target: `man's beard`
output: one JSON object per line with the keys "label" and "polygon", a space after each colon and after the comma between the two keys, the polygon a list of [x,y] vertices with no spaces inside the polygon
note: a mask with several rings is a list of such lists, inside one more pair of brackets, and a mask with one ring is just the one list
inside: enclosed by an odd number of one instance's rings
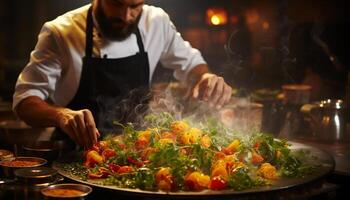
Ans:
{"label": "man's beard", "polygon": [[114,18],[108,19],[103,11],[100,4],[99,6],[98,4],[96,11],[96,16],[95,16],[101,32],[103,36],[111,40],[117,41],[121,41],[127,38],[137,29],[139,20],[140,20],[141,14],[137,17],[136,21],[126,25],[122,27],[113,26],[114,23],[116,25],[121,24],[125,24],[125,22],[119,18]]}

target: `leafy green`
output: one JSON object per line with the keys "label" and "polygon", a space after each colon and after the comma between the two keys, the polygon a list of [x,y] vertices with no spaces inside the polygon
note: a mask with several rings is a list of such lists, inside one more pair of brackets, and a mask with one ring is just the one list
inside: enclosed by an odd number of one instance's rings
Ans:
{"label": "leafy green", "polygon": [[229,177],[228,183],[229,187],[234,189],[238,191],[249,189],[254,187],[259,186],[265,185],[268,183],[262,179],[258,177],[254,179],[249,175],[249,171],[248,168],[244,167],[239,167],[241,168],[237,168]]}

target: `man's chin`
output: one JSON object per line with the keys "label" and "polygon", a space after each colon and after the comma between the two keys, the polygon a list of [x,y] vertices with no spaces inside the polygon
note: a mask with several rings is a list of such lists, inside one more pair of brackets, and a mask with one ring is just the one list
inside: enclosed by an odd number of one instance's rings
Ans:
{"label": "man's chin", "polygon": [[122,30],[124,31],[117,30],[119,31],[112,31],[106,32],[109,34],[103,34],[104,36],[110,40],[117,41],[121,41],[127,39],[132,33],[132,31],[126,30]]}

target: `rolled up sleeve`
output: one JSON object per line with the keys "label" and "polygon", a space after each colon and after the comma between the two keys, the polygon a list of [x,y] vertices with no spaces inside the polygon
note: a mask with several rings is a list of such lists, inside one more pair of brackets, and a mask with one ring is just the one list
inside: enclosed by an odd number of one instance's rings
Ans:
{"label": "rolled up sleeve", "polygon": [[59,79],[62,72],[62,67],[61,67],[64,63],[64,58],[66,57],[63,50],[62,45],[59,40],[59,35],[55,31],[54,27],[50,26],[47,22],[43,27],[38,37],[38,41],[35,48],[32,52],[30,56],[30,61],[25,67],[20,74],[17,80],[15,88],[15,92],[13,96],[13,110],[16,111],[16,108],[21,101],[30,96],[36,96],[44,100],[45,100],[53,96],[55,89],[56,84]]}

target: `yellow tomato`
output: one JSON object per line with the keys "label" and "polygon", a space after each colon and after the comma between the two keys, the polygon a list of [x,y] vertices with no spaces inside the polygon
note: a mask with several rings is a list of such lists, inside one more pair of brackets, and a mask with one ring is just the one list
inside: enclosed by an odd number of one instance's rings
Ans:
{"label": "yellow tomato", "polygon": [[260,167],[257,172],[258,175],[264,178],[269,179],[276,179],[277,177],[277,171],[275,167],[276,166],[274,166],[269,163],[263,163]]}
{"label": "yellow tomato", "polygon": [[86,155],[86,160],[84,164],[87,167],[92,167],[96,164],[100,164],[104,162],[104,160],[102,156],[96,151],[94,150],[90,150]]}
{"label": "yellow tomato", "polygon": [[161,139],[157,142],[159,142],[161,146],[163,146],[167,144],[174,143],[174,140],[168,138],[165,138]]}
{"label": "yellow tomato", "polygon": [[181,134],[190,128],[190,127],[187,122],[183,121],[175,121],[171,123],[170,127],[171,131],[177,135],[180,135]]}
{"label": "yellow tomato", "polygon": [[156,177],[156,181],[158,189],[163,190],[164,190],[168,191],[172,189],[173,182],[173,178],[169,167],[163,167],[159,169],[155,176]]}
{"label": "yellow tomato", "polygon": [[237,150],[240,145],[240,141],[236,139],[230,143],[228,147],[230,149],[235,152],[236,150],[237,152]]}
{"label": "yellow tomato", "polygon": [[140,131],[138,134],[138,138],[143,138],[148,140],[149,141],[151,135],[151,131],[149,130],[143,130],[145,131]]}
{"label": "yellow tomato", "polygon": [[209,148],[211,145],[211,140],[209,136],[208,135],[204,135],[201,139],[200,141],[202,146],[206,148]]}
{"label": "yellow tomato", "polygon": [[209,187],[210,182],[210,178],[209,176],[197,171],[191,173],[187,176],[186,176],[185,180],[185,184],[188,189],[193,190],[201,190]]}
{"label": "yellow tomato", "polygon": [[199,139],[202,133],[202,131],[200,129],[196,128],[191,128],[189,129],[182,134],[180,136],[180,141],[181,143],[186,145],[191,144],[197,143],[197,142]]}
{"label": "yellow tomato", "polygon": [[213,167],[211,175],[211,177],[221,176],[222,177],[226,180],[228,179],[228,173],[226,167],[226,163],[224,162],[217,164]]}

